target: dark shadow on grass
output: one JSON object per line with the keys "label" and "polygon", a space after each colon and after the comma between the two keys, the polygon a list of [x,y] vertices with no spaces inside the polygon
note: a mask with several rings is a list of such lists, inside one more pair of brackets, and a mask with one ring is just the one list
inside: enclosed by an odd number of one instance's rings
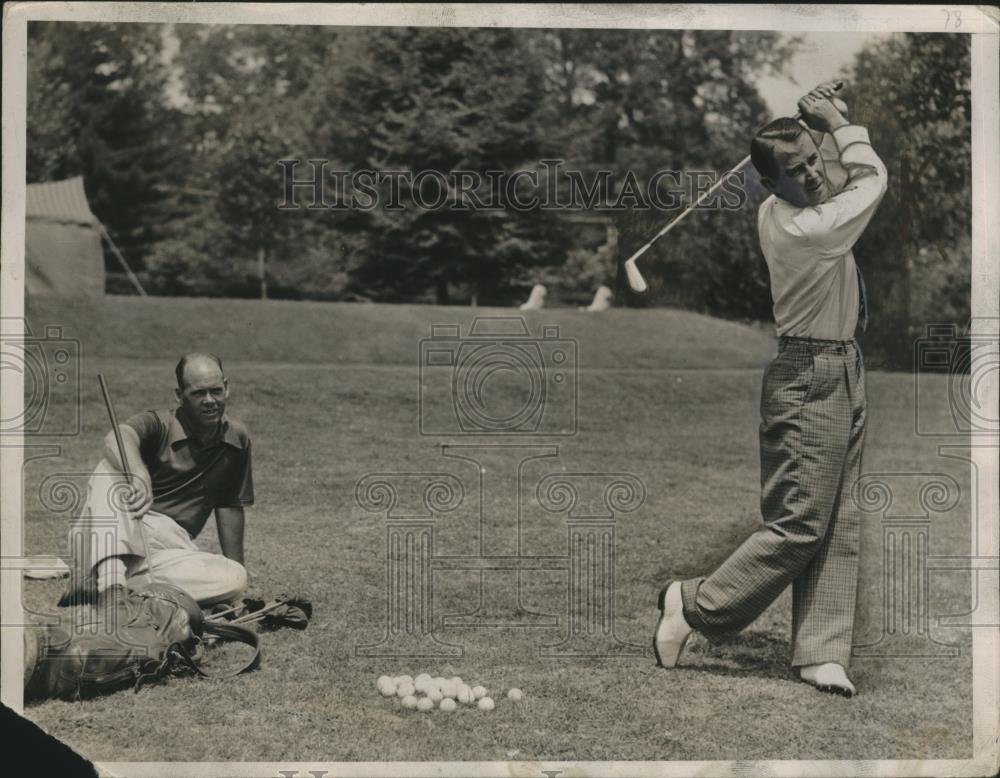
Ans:
{"label": "dark shadow on grass", "polygon": [[768,678],[778,680],[798,680],[788,664],[789,648],[787,637],[769,632],[747,632],[709,642],[701,637],[686,653],[685,660],[677,667],[681,669],[737,677]]}

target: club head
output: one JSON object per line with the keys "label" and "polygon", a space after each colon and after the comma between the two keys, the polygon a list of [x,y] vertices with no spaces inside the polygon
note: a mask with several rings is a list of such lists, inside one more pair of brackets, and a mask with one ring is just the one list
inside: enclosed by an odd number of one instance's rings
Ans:
{"label": "club head", "polygon": [[637,267],[634,259],[630,258],[624,264],[628,283],[633,292],[640,293],[647,292],[648,286]]}

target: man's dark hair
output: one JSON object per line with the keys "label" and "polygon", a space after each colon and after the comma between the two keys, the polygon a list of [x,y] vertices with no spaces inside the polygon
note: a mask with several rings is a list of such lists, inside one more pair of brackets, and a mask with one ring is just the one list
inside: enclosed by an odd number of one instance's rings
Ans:
{"label": "man's dark hair", "polygon": [[208,353],[194,352],[181,357],[175,368],[175,374],[178,388],[183,391],[184,387],[184,370],[189,360],[202,358],[214,361],[218,366],[220,370],[224,373],[223,366],[220,358],[213,354]]}
{"label": "man's dark hair", "polygon": [[751,160],[754,167],[761,176],[776,180],[780,177],[780,169],[773,153],[775,141],[794,142],[806,129],[796,120],[785,116],[774,120],[766,125],[757,132],[751,142]]}

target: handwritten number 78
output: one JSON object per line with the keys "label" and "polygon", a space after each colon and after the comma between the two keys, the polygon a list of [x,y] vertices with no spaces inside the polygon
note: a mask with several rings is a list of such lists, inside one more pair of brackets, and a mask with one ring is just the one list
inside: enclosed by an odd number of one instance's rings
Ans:
{"label": "handwritten number 78", "polygon": [[945,25],[945,29],[950,29],[948,28],[956,29],[960,28],[962,24],[961,10],[950,11],[946,9],[941,9],[946,16]]}

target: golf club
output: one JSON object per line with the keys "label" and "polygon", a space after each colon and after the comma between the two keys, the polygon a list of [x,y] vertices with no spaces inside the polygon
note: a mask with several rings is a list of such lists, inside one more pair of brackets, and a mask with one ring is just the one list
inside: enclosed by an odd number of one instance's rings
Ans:
{"label": "golf club", "polygon": [[226,616],[243,608],[242,604],[224,611],[206,617],[206,621],[225,621],[226,623],[241,624],[250,623],[262,619],[265,614],[287,604],[287,600],[277,599],[266,604],[257,610],[242,614],[235,618],[230,620],[223,618]]}
{"label": "golf club", "polygon": [[[128,484],[131,488],[133,476],[129,466],[117,417],[107,384],[102,374],[99,373],[97,377],[110,420],[122,466],[122,471]],[[154,582],[153,561],[149,553],[141,517],[135,520],[139,523],[137,528],[147,563],[150,582]]]}
{"label": "golf club", "polygon": [[[627,280],[630,287],[635,293],[642,293],[648,290],[648,285],[643,277],[636,264],[637,259],[681,222],[690,212],[697,208],[715,192],[729,176],[739,171],[750,161],[751,157],[747,154],[737,165],[721,176],[715,184],[698,197],[696,201],[685,209],[624,262]],[[838,91],[843,87],[844,82],[840,81],[834,85],[834,89]],[[793,118],[797,120],[801,119],[801,113],[796,113]]]}

